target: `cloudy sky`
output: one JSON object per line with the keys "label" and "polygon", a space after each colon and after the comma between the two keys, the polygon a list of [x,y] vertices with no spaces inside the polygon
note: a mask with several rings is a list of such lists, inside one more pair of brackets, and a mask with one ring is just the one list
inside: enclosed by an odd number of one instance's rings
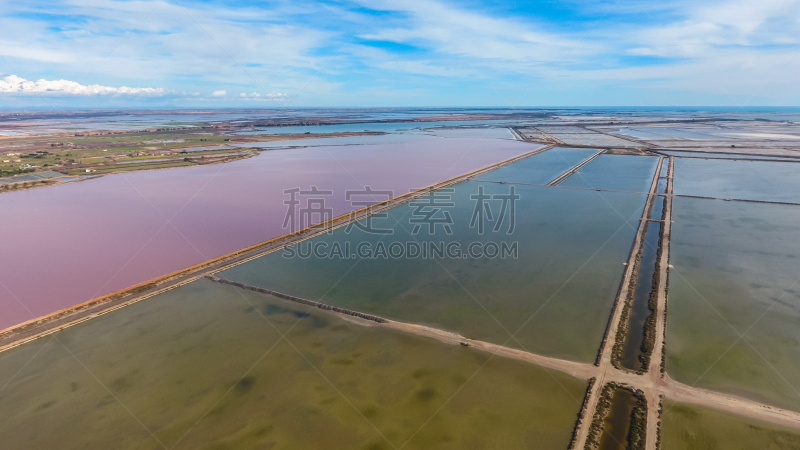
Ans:
{"label": "cloudy sky", "polygon": [[800,0],[664,0],[460,1],[383,0],[373,1],[233,1],[0,0],[0,108],[92,106],[262,107],[289,106],[584,106],[719,105],[742,107],[761,105],[800,105]]}

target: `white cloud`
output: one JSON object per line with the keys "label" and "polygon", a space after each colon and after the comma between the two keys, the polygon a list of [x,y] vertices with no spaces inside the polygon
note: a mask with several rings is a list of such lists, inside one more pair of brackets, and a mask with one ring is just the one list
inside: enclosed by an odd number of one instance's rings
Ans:
{"label": "white cloud", "polygon": [[244,99],[261,99],[271,101],[282,101],[288,99],[288,94],[276,92],[267,93],[263,94],[256,92],[250,94],[244,93],[240,93],[240,97]]}
{"label": "white cloud", "polygon": [[622,33],[631,37],[630,41],[635,42],[634,47],[628,50],[628,54],[635,55],[688,58],[707,60],[717,50],[728,51],[734,59],[743,51],[761,46],[791,45],[799,43],[800,22],[796,18],[800,13],[800,4],[795,0],[763,0],[756,2],[745,0],[722,0],[710,4],[701,2],[686,8],[683,20],[645,27],[637,31]]}
{"label": "white cloud", "polygon": [[379,1],[366,0],[369,6],[408,14],[408,19],[399,27],[385,28],[369,33],[363,33],[360,37],[369,40],[386,41],[402,43],[422,43],[442,53],[481,60],[493,60],[507,62],[536,63],[543,61],[560,61],[568,54],[580,55],[597,49],[597,43],[571,38],[568,33],[559,34],[543,31],[543,27],[511,18],[498,18],[440,2],[425,0],[412,0],[384,5]]}
{"label": "white cloud", "polygon": [[215,97],[225,97],[227,94],[228,93],[224,90],[216,90],[218,91],[214,91],[212,95]]}
{"label": "white cloud", "polygon": [[0,80],[0,93],[61,93],[73,95],[162,95],[168,92],[162,88],[135,88],[123,86],[119,87],[113,87],[97,85],[83,85],[76,82],[62,79],[60,80],[50,80],[40,79],[36,81],[31,81],[14,75],[10,75]]}

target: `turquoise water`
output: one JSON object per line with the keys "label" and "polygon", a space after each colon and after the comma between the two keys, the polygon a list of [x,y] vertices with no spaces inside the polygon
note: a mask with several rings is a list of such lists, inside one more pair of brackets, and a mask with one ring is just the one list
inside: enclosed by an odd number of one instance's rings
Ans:
{"label": "turquoise water", "polygon": [[[484,194],[507,194],[512,186],[474,181],[458,184],[451,196],[455,207],[447,208],[453,220],[451,236],[438,226],[434,235],[428,235],[426,228],[413,235],[414,206],[404,205],[394,208],[390,217],[375,221],[376,227],[393,228],[392,236],[369,234],[354,229],[347,235],[345,227],[298,245],[295,257],[287,258],[279,251],[220,273],[221,277],[347,308],[408,322],[422,323],[458,332],[468,337],[509,345],[538,353],[584,361],[594,361],[617,290],[646,197],[638,194],[603,192],[517,185],[514,190],[521,198],[517,201],[515,231],[506,236],[508,217],[498,233],[488,224],[483,236],[469,226],[475,202],[469,198],[483,186]],[[517,243],[518,258],[458,257],[412,258],[387,256],[378,258],[344,257],[299,257],[324,243],[328,252],[336,245],[354,250],[364,241],[374,248],[380,240],[388,247],[394,243],[434,242],[455,243],[465,250],[473,242]],[[493,203],[495,219],[501,205]]]}
{"label": "turquoise water", "polygon": [[544,184],[548,183],[597,152],[597,150],[586,149],[553,148],[541,153],[530,157],[505,167],[496,170],[475,179],[481,181],[501,181],[511,183]]}
{"label": "turquoise water", "polygon": [[658,162],[658,158],[652,157],[621,155],[600,155],[558,185],[560,186],[615,190],[638,192],[649,192]]}

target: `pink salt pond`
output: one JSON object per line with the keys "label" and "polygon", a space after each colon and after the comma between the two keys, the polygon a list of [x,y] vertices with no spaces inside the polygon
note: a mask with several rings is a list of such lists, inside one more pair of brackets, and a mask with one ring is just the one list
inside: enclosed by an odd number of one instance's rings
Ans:
{"label": "pink salt pond", "polygon": [[0,226],[4,236],[0,258],[0,327],[2,329],[263,241],[289,232],[283,226],[289,197],[283,191],[291,188],[331,190],[325,204],[336,216],[361,207],[345,200],[345,192],[369,186],[374,190],[391,190],[396,196],[535,149],[538,145],[502,139],[424,137],[398,143],[395,136],[386,143],[346,146],[324,146],[268,151],[250,159],[224,164],[120,174],[58,186],[0,194]]}

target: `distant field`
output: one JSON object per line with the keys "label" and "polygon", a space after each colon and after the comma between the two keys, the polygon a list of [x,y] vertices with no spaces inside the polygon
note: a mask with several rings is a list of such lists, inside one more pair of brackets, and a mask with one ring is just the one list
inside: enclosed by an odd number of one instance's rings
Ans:
{"label": "distant field", "polygon": [[[158,129],[154,130],[69,133],[54,135],[35,135],[0,139],[0,176],[9,176],[20,172],[20,166],[28,164],[36,166],[35,170],[39,171],[59,166],[59,171],[89,167],[93,168],[99,164],[108,162],[113,157],[128,159],[138,158],[149,159],[162,156],[161,152],[167,151],[176,154],[180,150],[201,147],[206,148],[235,143],[314,138],[314,134],[291,135],[293,134],[256,136],[240,135],[229,135],[227,127],[206,129],[190,128]],[[360,134],[350,132],[343,135]]]}

